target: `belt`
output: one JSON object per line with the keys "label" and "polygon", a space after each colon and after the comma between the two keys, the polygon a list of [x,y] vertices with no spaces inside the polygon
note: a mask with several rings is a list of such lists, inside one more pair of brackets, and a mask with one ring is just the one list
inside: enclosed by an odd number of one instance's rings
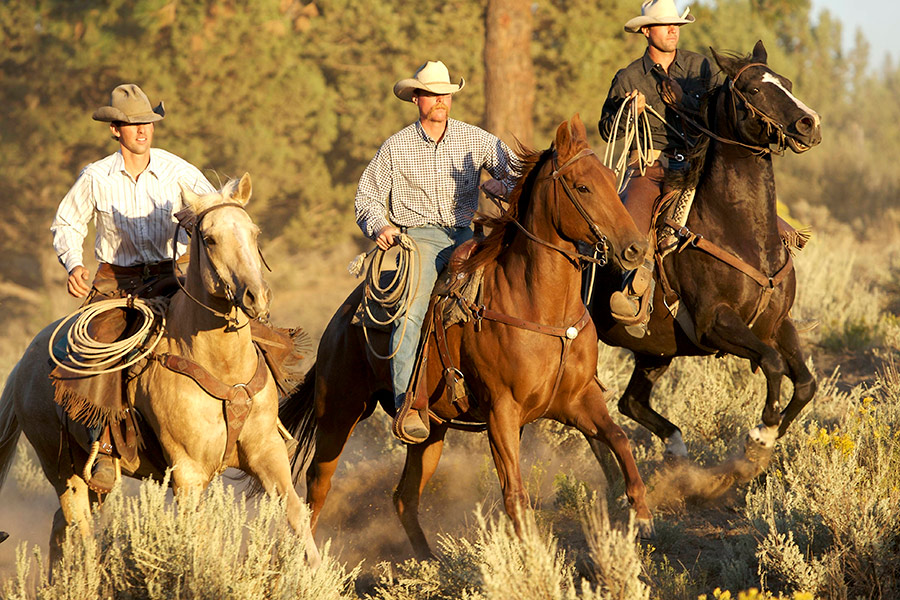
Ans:
{"label": "belt", "polygon": [[163,261],[157,263],[141,264],[125,267],[102,262],[98,267],[97,274],[103,276],[117,279],[141,277],[142,278],[154,277],[162,275],[171,275],[175,273],[171,261]]}

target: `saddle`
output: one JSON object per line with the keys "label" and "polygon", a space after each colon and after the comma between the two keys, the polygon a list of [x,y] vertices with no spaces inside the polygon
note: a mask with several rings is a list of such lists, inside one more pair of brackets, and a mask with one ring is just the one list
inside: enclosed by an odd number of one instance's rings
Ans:
{"label": "saddle", "polygon": [[[118,453],[124,470],[133,472],[139,464],[138,452],[145,446],[129,384],[142,373],[151,359],[147,358],[121,371],[92,373],[66,367],[87,362],[81,357],[71,355],[65,336],[58,336],[52,352],[64,365],[55,367],[50,375],[54,390],[54,400],[70,419],[91,429],[107,425],[100,434],[100,450],[107,454]],[[281,398],[288,395],[302,382],[301,362],[311,346],[308,334],[298,328],[290,329],[273,327],[255,320],[250,322],[251,334],[260,356],[260,367],[264,373],[266,365],[272,373]],[[133,312],[126,309],[112,309],[99,314],[88,326],[88,336],[102,344],[113,343],[127,338],[135,332],[137,320]],[[220,382],[194,362],[168,355],[164,366],[193,378],[205,389]],[[229,448],[233,444],[247,415],[235,413],[229,423]],[[121,365],[131,357],[126,356],[110,367]],[[289,452],[293,450],[287,438]],[[260,387],[266,382],[264,377]]]}

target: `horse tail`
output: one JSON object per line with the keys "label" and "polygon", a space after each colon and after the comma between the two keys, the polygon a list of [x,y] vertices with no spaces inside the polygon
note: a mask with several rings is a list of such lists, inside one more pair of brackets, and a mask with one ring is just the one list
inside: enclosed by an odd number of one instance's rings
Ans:
{"label": "horse tail", "polygon": [[315,405],[316,365],[314,363],[307,373],[302,383],[292,392],[282,400],[279,409],[279,417],[282,423],[298,442],[297,450],[292,459],[292,469],[295,485],[314,450],[317,430],[317,421],[315,415]]}
{"label": "horse tail", "polygon": [[0,399],[0,489],[7,476],[15,455],[18,440],[22,430],[19,424],[14,408],[14,396],[15,380],[18,364],[13,369],[8,378]]}

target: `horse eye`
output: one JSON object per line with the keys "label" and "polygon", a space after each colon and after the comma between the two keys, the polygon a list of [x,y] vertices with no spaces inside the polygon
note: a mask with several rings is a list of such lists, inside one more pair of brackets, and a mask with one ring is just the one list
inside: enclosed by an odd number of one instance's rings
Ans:
{"label": "horse eye", "polygon": [[759,93],[759,88],[752,88],[750,91],[751,94],[755,94],[754,95]]}
{"label": "horse eye", "polygon": [[581,193],[587,193],[590,191],[588,187],[584,184],[580,184],[576,186],[576,190],[580,192]]}
{"label": "horse eye", "polygon": [[216,243],[215,239],[211,236],[204,236],[203,240],[205,245],[210,246],[215,245]]}

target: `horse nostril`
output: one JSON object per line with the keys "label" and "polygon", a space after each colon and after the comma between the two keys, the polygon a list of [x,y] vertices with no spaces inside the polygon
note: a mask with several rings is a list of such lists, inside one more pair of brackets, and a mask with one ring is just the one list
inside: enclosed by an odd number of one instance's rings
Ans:
{"label": "horse nostril", "polygon": [[623,255],[626,261],[631,262],[637,261],[643,254],[643,250],[640,245],[635,243],[630,245],[624,250]]}
{"label": "horse nostril", "polygon": [[804,117],[795,122],[795,127],[798,132],[802,134],[807,134],[811,132],[814,128],[815,124],[814,120],[810,117]]}

